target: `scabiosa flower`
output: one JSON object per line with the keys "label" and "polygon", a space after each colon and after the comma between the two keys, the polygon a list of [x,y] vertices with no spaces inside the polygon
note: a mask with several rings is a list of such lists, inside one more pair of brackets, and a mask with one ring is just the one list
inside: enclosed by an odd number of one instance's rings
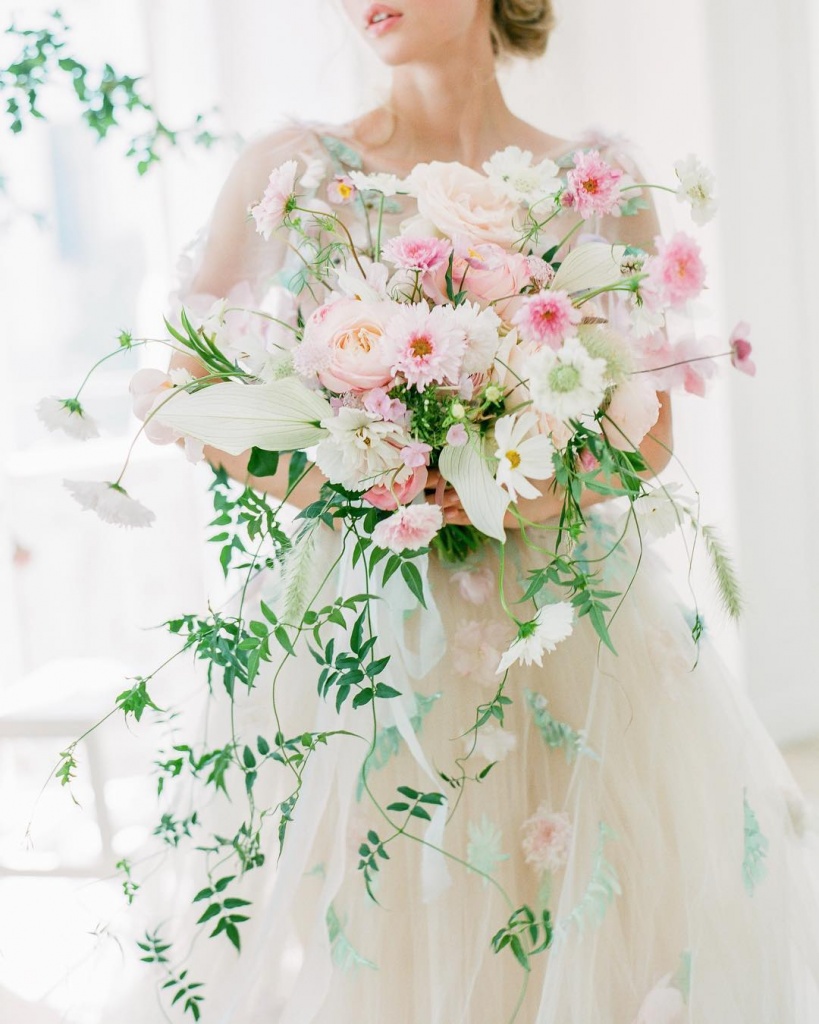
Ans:
{"label": "scabiosa flower", "polygon": [[689,203],[693,221],[701,227],[712,219],[717,209],[717,202],[714,195],[715,176],[693,155],[689,155],[686,159],[677,161],[673,167],[680,183],[677,193],[678,201]]}
{"label": "scabiosa flower", "polygon": [[378,523],[373,531],[372,538],[376,546],[398,552],[426,547],[443,526],[443,513],[438,505],[424,503],[400,507],[394,514]]}
{"label": "scabiosa flower", "polygon": [[558,290],[541,292],[524,300],[520,308],[512,318],[512,323],[517,326],[520,336],[524,341],[539,345],[548,345],[557,350],[564,338],[576,334],[576,327],[582,319],[580,311],[574,307],[567,293]]}
{"label": "scabiosa flower", "polygon": [[588,152],[577,152],[574,157],[574,168],[567,173],[567,187],[562,198],[563,205],[570,206],[585,220],[593,216],[618,215],[621,201],[620,183],[624,173],[604,161],[595,149]]}
{"label": "scabiosa flower", "polygon": [[498,419],[495,425],[495,438],[497,449],[494,454],[499,461],[496,476],[498,484],[506,489],[513,502],[519,497],[534,499],[541,496],[541,492],[531,483],[530,479],[546,480],[554,474],[553,460],[554,448],[548,437],[536,431],[533,436],[527,436],[537,428],[537,416],[530,411],[519,416],[504,416]]}
{"label": "scabiosa flower", "polygon": [[406,192],[408,187],[406,182],[395,174],[387,173],[374,173],[368,174],[358,171],[350,171],[349,178],[355,187],[360,191],[376,191],[387,197],[391,197],[397,194]]}
{"label": "scabiosa flower", "polygon": [[659,237],[655,241],[658,254],[647,262],[649,285],[654,287],[662,298],[671,306],[676,307],[699,295],[704,285],[705,277],[705,266],[701,257],[701,249],[694,239],[682,232],[678,232],[667,241]]}
{"label": "scabiosa flower", "polygon": [[524,834],[522,846],[526,861],[539,872],[555,872],[563,868],[567,861],[573,834],[573,830],[569,816],[564,812],[552,812],[547,802],[543,802],[539,806],[535,814],[524,822],[522,827]]}
{"label": "scabiosa flower", "polygon": [[421,393],[430,383],[458,382],[461,374],[461,367],[466,341],[464,332],[457,324],[451,307],[435,306],[431,310],[423,303],[407,306],[393,316],[387,326],[387,341],[392,346],[393,360],[390,372],[403,374],[409,384],[415,386]]}
{"label": "scabiosa flower", "polygon": [[423,272],[429,272],[447,263],[452,252],[452,245],[449,241],[433,237],[406,235],[399,235],[386,242],[382,250],[383,258],[401,269]]}
{"label": "scabiosa flower", "polygon": [[333,180],[328,183],[327,188],[327,196],[331,204],[340,205],[346,205],[353,201],[356,193],[356,188],[351,178],[346,175],[336,175]]}
{"label": "scabiosa flower", "polygon": [[559,602],[554,604],[545,605],[539,609],[534,619],[520,624],[518,634],[500,660],[496,674],[502,674],[513,664],[529,665],[536,664],[541,668],[543,653],[553,651],[558,643],[570,636],[573,630],[573,609],[569,602]]}
{"label": "scabiosa flower", "polygon": [[251,207],[251,213],[256,225],[256,230],[267,240],[282,223],[295,199],[295,187],[298,165],[295,160],[289,160],[271,172],[265,192],[261,200]]}
{"label": "scabiosa flower", "polygon": [[512,199],[531,205],[558,192],[560,187],[558,164],[548,158],[536,164],[533,163],[533,154],[516,146],[510,146],[494,154],[483,166],[484,171],[490,179],[500,184]]}
{"label": "scabiosa flower", "polygon": [[64,485],[83,509],[93,511],[105,522],[128,527],[147,527],[152,523],[155,517],[154,513],[128,495],[120,484],[103,481],[75,481],[65,480]]}
{"label": "scabiosa flower", "polygon": [[52,396],[42,398],[37,406],[36,411],[38,417],[51,432],[61,430],[69,436],[78,440],[86,440],[99,437],[99,431],[96,423],[85,411],[79,400],[75,398],[62,399]]}
{"label": "scabiosa flower", "polygon": [[750,332],[750,325],[745,322],[739,322],[730,336],[731,356],[731,363],[737,369],[753,377],[756,372],[756,366],[750,357],[752,350],[751,343],[747,340],[747,336]]}
{"label": "scabiosa flower", "polygon": [[528,385],[534,408],[539,411],[564,421],[594,412],[599,406],[605,393],[605,360],[591,357],[578,338],[568,338],[557,352],[544,346],[529,357],[524,365],[524,372],[528,379]]}

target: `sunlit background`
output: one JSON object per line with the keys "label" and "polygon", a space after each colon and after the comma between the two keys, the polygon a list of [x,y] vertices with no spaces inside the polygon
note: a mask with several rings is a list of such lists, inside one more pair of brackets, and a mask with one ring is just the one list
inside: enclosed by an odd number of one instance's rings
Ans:
{"label": "sunlit background", "polygon": [[[0,201],[0,631],[0,1021],[101,1023],[113,994],[151,990],[115,937],[126,910],[115,863],[139,847],[156,823],[150,767],[152,737],[140,726],[128,732],[119,715],[79,748],[78,807],[55,782],[39,794],[64,746],[107,712],[129,676],[148,671],[173,651],[157,624],[179,611],[197,611],[220,587],[214,551],[207,546],[208,472],[188,465],[177,451],[138,444],[126,483],[158,516],[151,531],[118,532],[78,509],[62,486],[63,478],[108,479],[117,472],[134,428],[126,395],[128,378],[141,365],[163,365],[159,347],[130,352],[107,362],[85,393],[86,404],[103,425],[103,438],[80,445],[46,432],[33,411],[43,394],[70,395],[91,363],[115,346],[119,330],[156,338],[178,254],[205,220],[239,143],[294,119],[341,123],[380,100],[385,80],[343,21],[339,0],[69,0],[60,7],[72,27],[70,51],[85,62],[147,76],[150,98],[167,124],[182,125],[209,111],[224,140],[209,150],[186,145],[139,178],[122,134],[96,145],[66,91],[54,90],[43,104],[49,118],[16,136],[0,130],[0,169],[8,189]],[[560,26],[545,61],[502,68],[507,97],[514,111],[553,134],[575,139],[590,128],[625,135],[649,180],[668,180],[673,161],[694,151],[716,170],[722,215],[701,233],[710,263],[710,289],[700,328],[725,340],[738,319],[752,322],[758,375],[754,381],[725,374],[706,401],[681,397],[676,406],[676,454],[703,494],[703,519],[717,525],[737,556],[748,607],[739,631],[724,619],[704,571],[696,577],[709,631],[809,790],[819,774],[814,748],[819,729],[819,549],[815,402],[819,397],[815,291],[819,274],[818,237],[819,95],[809,70],[819,54],[819,22],[808,0],[784,0],[775,7],[730,0],[631,0],[563,0]],[[39,28],[49,10],[38,3],[0,4],[1,22]],[[156,691],[161,701],[197,686],[192,666],[179,666]],[[660,208],[665,227],[685,224],[685,212],[671,200]],[[145,1022],[164,1019],[153,996],[146,1000]],[[0,40],[2,63],[10,61],[16,42]]]}

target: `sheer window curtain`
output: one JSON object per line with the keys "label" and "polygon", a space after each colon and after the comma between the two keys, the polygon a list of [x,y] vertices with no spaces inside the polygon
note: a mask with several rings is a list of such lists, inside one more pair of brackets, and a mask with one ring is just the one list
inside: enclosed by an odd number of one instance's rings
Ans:
{"label": "sheer window curtain", "polygon": [[[819,733],[817,604],[816,473],[811,412],[818,369],[809,299],[815,278],[817,122],[808,65],[819,49],[819,20],[807,0],[786,0],[768,15],[736,0],[637,0],[625,7],[602,0],[562,0],[561,23],[545,61],[501,70],[515,112],[553,133],[572,138],[589,127],[627,135],[649,180],[668,176],[673,160],[693,150],[713,165],[721,187],[721,216],[703,235],[712,271],[709,329],[724,338],[740,317],[753,322],[759,372],[755,381],[729,380],[706,402],[682,398],[677,404],[677,452],[705,495],[704,519],[718,523],[737,552],[750,606],[738,634],[706,600],[708,624],[779,740]],[[27,205],[49,207],[64,239],[17,224],[0,249],[10,347],[7,371],[0,378],[0,521],[3,543],[0,590],[5,652],[0,700],[26,675],[65,659],[103,658],[129,672],[151,669],[165,650],[157,635],[143,629],[171,613],[196,608],[219,584],[205,539],[207,472],[189,467],[177,452],[139,445],[130,483],[159,516],[155,529],[141,536],[114,531],[78,511],[60,489],[61,476],[104,477],[115,467],[129,429],[123,395],[136,360],[104,377],[90,404],[102,409],[108,438],[77,449],[41,432],[30,410],[43,393],[66,394],[80,372],[125,326],[147,336],[159,331],[175,255],[206,218],[235,149],[171,155],[141,183],[117,154],[117,143],[94,150],[69,117],[4,151],[4,163]],[[62,7],[92,55],[150,75],[161,116],[176,124],[216,104],[230,129],[250,138],[294,117],[341,122],[381,98],[384,76],[345,24],[338,0],[116,0],[73,0]],[[0,964],[1,1016],[22,1024],[35,1018],[34,1003],[74,1024],[96,1022],[94,995],[62,981],[77,963],[58,942],[41,942],[54,922],[44,914],[29,921],[12,957]],[[104,922],[119,898],[118,882],[101,883],[101,896],[79,901],[73,882],[47,896],[62,914],[59,935],[74,934],[73,921]],[[79,238],[94,248],[108,243],[100,224],[116,226],[120,285],[101,287],[96,263],[67,258]],[[106,799],[134,806],[127,778],[146,763],[141,749],[118,782],[125,745],[119,733],[102,756],[111,777]],[[96,864],[102,841],[99,830],[66,816],[61,856]],[[46,890],[0,877],[5,903],[20,922]],[[27,812],[24,797],[13,802],[14,834],[3,837],[4,863],[27,864],[18,829]],[[96,202],[79,206],[85,221],[67,220],[59,189],[68,182],[83,185]],[[113,841],[120,856],[139,840],[113,808]],[[39,784],[50,757],[49,739],[23,758]],[[785,166],[787,186],[777,190],[781,213],[767,213],[767,198]],[[96,708],[106,711],[122,680],[95,690]],[[685,213],[672,202],[660,205],[664,221],[686,227]],[[162,365],[160,349],[139,355],[145,364]],[[101,293],[121,297],[100,311]],[[29,19],[37,4],[15,5]],[[79,814],[94,819],[92,799]],[[71,854],[67,834],[83,849]],[[121,257],[124,240],[135,259]],[[20,956],[37,955],[22,969]],[[9,923],[0,937],[9,946]]]}

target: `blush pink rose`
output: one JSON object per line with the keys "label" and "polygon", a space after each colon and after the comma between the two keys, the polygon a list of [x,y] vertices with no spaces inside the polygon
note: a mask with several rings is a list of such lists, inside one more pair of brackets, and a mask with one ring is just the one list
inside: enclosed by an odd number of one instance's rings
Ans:
{"label": "blush pink rose", "polygon": [[603,421],[606,436],[613,447],[623,450],[632,450],[637,448],[657,421],[660,410],[660,403],[655,390],[650,382],[640,378],[630,378],[617,386],[606,412],[607,419]]}
{"label": "blush pink rose", "polygon": [[443,513],[438,505],[425,503],[400,507],[393,515],[377,524],[371,537],[376,546],[399,552],[406,550],[415,550],[428,546],[433,538],[443,526]]}
{"label": "blush pink rose", "polygon": [[408,180],[409,191],[417,197],[418,213],[444,235],[452,238],[463,236],[478,242],[489,242],[509,247],[517,240],[519,232],[515,225],[520,208],[499,185],[481,173],[456,162],[433,162],[416,166]]}
{"label": "blush pink rose", "polygon": [[[495,312],[502,317],[508,316],[520,302],[519,293],[525,287],[531,284],[531,272],[527,258],[519,253],[510,253],[492,242],[472,245],[459,245],[456,249],[452,266],[453,287],[457,291],[463,288],[470,299],[485,307],[494,302]],[[424,276],[423,282],[425,289],[435,301],[447,302],[446,289],[446,266],[440,266],[436,272]]]}
{"label": "blush pink rose", "polygon": [[306,323],[303,340],[294,353],[294,363],[296,370],[306,376],[316,376],[323,386],[336,393],[369,391],[392,383],[391,362],[391,349],[385,342],[386,326],[395,309],[391,302],[367,302],[344,298],[318,308]]}
{"label": "blush pink rose", "polygon": [[362,495],[363,499],[377,508],[386,511],[393,511],[401,505],[407,505],[425,488],[428,477],[428,471],[426,465],[411,467],[406,466],[399,470],[391,484],[380,483],[371,488]]}

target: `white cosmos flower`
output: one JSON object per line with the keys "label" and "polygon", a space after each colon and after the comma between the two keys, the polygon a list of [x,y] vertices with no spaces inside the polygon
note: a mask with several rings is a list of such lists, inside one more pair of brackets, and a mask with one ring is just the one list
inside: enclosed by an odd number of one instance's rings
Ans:
{"label": "white cosmos flower", "polygon": [[524,366],[524,372],[535,409],[561,420],[574,419],[593,412],[598,408],[604,396],[606,385],[605,373],[606,365],[605,360],[591,357],[578,338],[567,338],[557,351],[544,345],[528,358]]}
{"label": "white cosmos flower", "polygon": [[349,177],[359,191],[376,191],[388,198],[407,191],[407,183],[394,174],[388,173],[374,173],[368,174],[358,171],[349,171]]}
{"label": "white cosmos flower", "polygon": [[516,146],[510,146],[496,153],[483,165],[483,169],[490,179],[499,184],[513,199],[532,204],[556,193],[560,189],[559,168],[554,161],[547,159],[534,165],[532,152],[523,150]]}
{"label": "white cosmos flower", "polygon": [[717,202],[714,195],[715,179],[713,173],[700,162],[696,156],[690,154],[686,159],[677,161],[674,166],[675,172],[680,182],[677,195],[679,201],[686,201],[690,204],[692,218],[697,225],[701,226],[712,220],[717,208]]}
{"label": "white cosmos flower", "polygon": [[93,511],[105,522],[128,527],[147,527],[153,522],[155,514],[130,496],[120,485],[105,481],[75,481],[65,480],[64,485],[83,509]]}
{"label": "white cosmos flower", "polygon": [[496,476],[498,484],[506,489],[513,502],[519,497],[534,499],[541,496],[541,492],[531,483],[529,479],[546,480],[554,474],[553,458],[554,450],[550,438],[536,431],[533,436],[528,436],[533,430],[537,431],[537,416],[530,411],[518,416],[507,415],[499,418],[495,425],[495,438],[497,449],[494,454],[499,461]]}
{"label": "white cosmos flower", "polygon": [[86,440],[100,436],[96,422],[89,416],[85,412],[79,401],[75,399],[60,399],[54,396],[45,397],[39,402],[36,410],[38,418],[45,424],[49,431],[61,430],[71,437],[80,440]]}
{"label": "white cosmos flower", "polygon": [[643,540],[648,541],[664,537],[673,532],[684,518],[684,510],[691,507],[693,503],[691,499],[679,493],[680,485],[673,483],[662,487],[656,487],[649,493],[634,500],[632,506],[635,513]]}
{"label": "white cosmos flower", "polygon": [[501,319],[493,308],[481,309],[478,303],[465,301],[451,311],[451,321],[466,335],[466,348],[463,359],[462,372],[466,375],[485,372],[491,367],[500,343],[498,331],[501,325]]}
{"label": "white cosmos flower", "polygon": [[329,431],[329,436],[318,443],[315,462],[330,481],[352,489],[368,488],[379,482],[382,476],[403,466],[400,449],[410,441],[403,428],[383,420],[378,416],[363,409],[341,407],[336,414],[321,421],[321,426]]}
{"label": "white cosmos flower", "polygon": [[534,619],[520,626],[518,635],[501,658],[497,671],[501,675],[513,664],[529,665],[536,664],[542,668],[542,657],[544,653],[553,651],[558,643],[570,636],[573,630],[573,608],[569,602],[560,602],[541,607]]}

